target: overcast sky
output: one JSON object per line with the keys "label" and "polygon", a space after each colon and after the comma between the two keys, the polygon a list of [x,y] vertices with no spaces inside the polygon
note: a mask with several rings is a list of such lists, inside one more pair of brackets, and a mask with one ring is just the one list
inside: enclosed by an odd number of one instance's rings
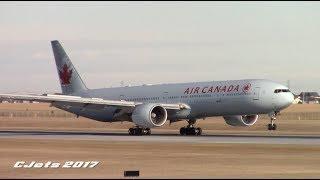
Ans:
{"label": "overcast sky", "polygon": [[34,92],[38,93],[51,92],[60,92],[58,77],[50,45],[50,40],[59,40],[89,88],[120,86],[121,80],[125,84],[138,85],[144,83],[154,84],[164,83],[255,78],[269,79],[285,84],[290,80],[290,87],[294,92],[307,91],[320,91],[320,2],[314,2],[76,2],[0,2],[0,59],[1,63],[0,80],[0,92]]}

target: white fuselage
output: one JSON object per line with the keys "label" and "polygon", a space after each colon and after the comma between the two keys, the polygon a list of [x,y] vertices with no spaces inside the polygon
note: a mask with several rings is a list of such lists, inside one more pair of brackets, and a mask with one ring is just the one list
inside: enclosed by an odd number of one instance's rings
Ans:
{"label": "white fuselage", "polygon": [[[100,98],[114,100],[121,100],[147,103],[185,103],[191,108],[177,113],[169,113],[167,118],[174,121],[178,119],[193,119],[214,116],[241,115],[264,114],[282,110],[290,105],[294,98],[291,92],[285,92],[275,93],[275,90],[280,89],[288,90],[288,88],[280,84],[268,80],[258,79],[247,79],[243,80],[217,81],[172,84],[148,85],[128,87],[123,87],[87,90],[83,92],[79,92],[72,94],[78,96]],[[98,110],[89,106],[85,108],[81,107],[73,106],[67,109],[61,104],[52,104],[57,107],[79,115],[100,121],[116,121],[114,115],[118,108],[113,107],[107,107],[102,110]]]}

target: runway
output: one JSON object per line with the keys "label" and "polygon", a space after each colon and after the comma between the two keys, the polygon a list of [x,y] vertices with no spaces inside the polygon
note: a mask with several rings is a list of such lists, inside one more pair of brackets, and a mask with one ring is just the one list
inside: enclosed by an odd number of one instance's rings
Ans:
{"label": "runway", "polygon": [[90,132],[73,132],[51,131],[0,131],[0,138],[29,139],[50,139],[73,140],[92,140],[107,141],[130,142],[146,142],[179,143],[211,143],[248,144],[291,144],[316,145],[320,145],[320,136],[277,136],[273,135],[267,136],[241,135],[213,135],[191,136],[184,136],[169,134],[155,134],[148,136],[130,136],[125,133],[112,133]]}

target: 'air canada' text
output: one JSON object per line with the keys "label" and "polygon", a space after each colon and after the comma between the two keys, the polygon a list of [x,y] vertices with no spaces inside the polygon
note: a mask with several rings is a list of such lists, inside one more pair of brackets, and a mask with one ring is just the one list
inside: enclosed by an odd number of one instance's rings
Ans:
{"label": "'air canada' text", "polygon": [[[224,85],[220,86],[214,86],[208,87],[210,86],[202,87],[197,87],[187,88],[184,92],[184,94],[191,94],[208,93],[213,93],[230,92],[239,92],[240,86],[240,85]],[[249,91],[251,86],[250,84],[247,84],[243,86],[242,89],[243,92],[247,92]]]}

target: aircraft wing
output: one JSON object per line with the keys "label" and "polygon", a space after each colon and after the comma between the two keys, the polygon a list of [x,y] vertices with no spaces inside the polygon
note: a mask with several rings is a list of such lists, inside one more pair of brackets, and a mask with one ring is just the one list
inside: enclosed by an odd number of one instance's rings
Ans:
{"label": "aircraft wing", "polygon": [[[86,98],[77,96],[61,95],[43,94],[45,95],[28,95],[8,94],[0,94],[0,99],[24,100],[31,101],[41,102],[54,103],[56,102],[61,103],[69,103],[86,106],[89,105],[111,106],[122,107],[131,107],[133,108],[138,105],[143,104],[143,102],[124,101],[124,100],[119,101],[117,100],[107,100],[99,98]],[[160,105],[167,109],[178,110],[182,109],[189,108],[189,106],[185,104],[171,104],[159,103],[159,105]]]}

